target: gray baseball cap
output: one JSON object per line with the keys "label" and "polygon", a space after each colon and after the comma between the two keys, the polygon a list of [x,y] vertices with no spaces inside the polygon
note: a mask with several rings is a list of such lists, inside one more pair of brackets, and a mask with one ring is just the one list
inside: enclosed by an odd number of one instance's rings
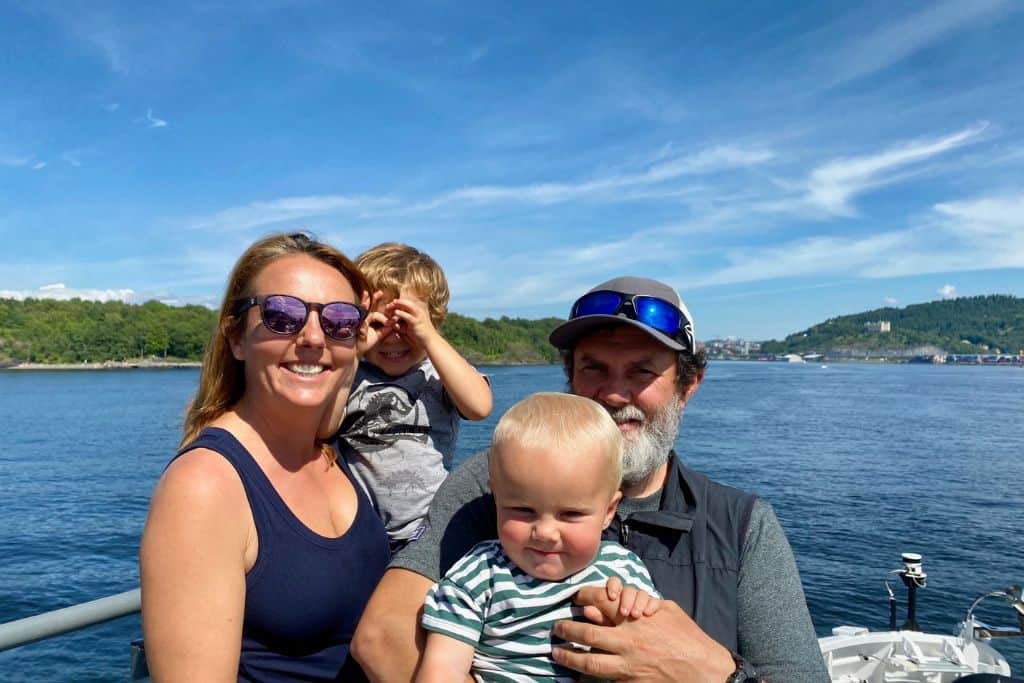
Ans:
{"label": "gray baseball cap", "polygon": [[667,347],[677,351],[695,352],[695,337],[692,317],[678,293],[670,286],[652,279],[632,276],[622,276],[599,284],[590,290],[574,304],[570,316],[580,301],[589,295],[599,292],[609,292],[622,295],[623,303],[635,296],[651,297],[669,303],[683,314],[678,330],[674,335],[658,329],[636,318],[637,312],[634,306],[619,305],[615,313],[592,313],[572,317],[554,329],[549,337],[549,343],[561,350],[570,350],[579,338],[610,324],[623,324],[632,326],[643,331]]}

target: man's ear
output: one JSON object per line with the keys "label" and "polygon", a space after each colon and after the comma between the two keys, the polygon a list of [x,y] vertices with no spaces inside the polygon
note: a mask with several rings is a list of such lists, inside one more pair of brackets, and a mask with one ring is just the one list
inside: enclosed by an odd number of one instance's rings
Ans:
{"label": "man's ear", "polygon": [[681,410],[692,397],[696,392],[704,377],[704,370],[699,370],[688,388],[685,390],[680,398],[680,408]]}
{"label": "man's ear", "polygon": [[603,522],[602,529],[606,529],[614,518],[618,505],[622,498],[622,493],[620,490],[616,490],[613,495],[606,511],[605,518]]}

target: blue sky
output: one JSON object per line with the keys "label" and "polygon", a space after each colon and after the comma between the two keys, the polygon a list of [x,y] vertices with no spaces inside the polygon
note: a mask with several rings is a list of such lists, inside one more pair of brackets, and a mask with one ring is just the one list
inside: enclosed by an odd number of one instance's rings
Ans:
{"label": "blue sky", "polygon": [[992,0],[914,2],[400,3],[358,5],[280,0],[245,2],[0,2],[0,239],[0,296],[115,298],[217,304],[230,265],[250,241],[269,232],[306,228],[352,255],[381,241],[405,241],[433,254],[449,274],[453,310],[473,317],[565,315],[573,299],[599,281],[621,274],[651,275],[677,286],[695,316],[698,337],[778,338],[835,315],[974,294],[1024,291],[1024,2]]}

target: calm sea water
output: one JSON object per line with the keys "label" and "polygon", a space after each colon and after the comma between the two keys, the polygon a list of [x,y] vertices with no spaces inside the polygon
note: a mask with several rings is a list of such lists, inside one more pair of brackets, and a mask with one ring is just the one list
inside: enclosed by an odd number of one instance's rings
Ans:
{"label": "calm sea water", "polygon": [[[930,586],[920,593],[918,620],[928,630],[950,632],[977,594],[1024,581],[1024,429],[1024,372],[1016,368],[782,364],[713,362],[705,382],[687,408],[677,448],[687,463],[721,481],[756,492],[773,504],[794,548],[819,636],[841,622],[883,629],[887,623],[885,573],[898,567],[903,550],[923,553]],[[193,370],[0,372],[0,623],[129,589],[138,585],[137,550],[150,492],[176,444],[183,407],[194,390],[198,373]],[[142,633],[137,616],[0,654],[0,681],[117,681],[127,679],[130,640]],[[464,426],[459,446],[460,459],[485,445],[496,418],[507,406],[532,391],[562,389],[565,383],[558,367],[489,368],[496,399],[493,418]],[[1024,642],[998,643],[1016,672],[1024,674]],[[979,614],[990,623],[1011,623],[1009,610],[997,607]]]}

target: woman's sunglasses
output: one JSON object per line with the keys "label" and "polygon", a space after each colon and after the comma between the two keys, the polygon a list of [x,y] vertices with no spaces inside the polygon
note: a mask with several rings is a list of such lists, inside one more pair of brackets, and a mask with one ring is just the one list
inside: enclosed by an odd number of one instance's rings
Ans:
{"label": "woman's sunglasses", "polygon": [[276,294],[238,299],[234,303],[234,315],[239,317],[254,305],[259,307],[262,322],[267,329],[276,334],[283,335],[294,335],[305,326],[311,309],[317,312],[320,325],[325,335],[337,341],[346,341],[355,337],[361,322],[367,316],[367,311],[358,305],[346,302],[315,303],[306,301],[290,295]]}
{"label": "woman's sunglasses", "polygon": [[571,310],[570,319],[591,315],[617,315],[622,312],[626,317],[642,323],[688,345],[689,350],[694,348],[690,330],[691,323],[677,306],[661,298],[645,295],[633,295],[607,290],[588,292],[576,301]]}

